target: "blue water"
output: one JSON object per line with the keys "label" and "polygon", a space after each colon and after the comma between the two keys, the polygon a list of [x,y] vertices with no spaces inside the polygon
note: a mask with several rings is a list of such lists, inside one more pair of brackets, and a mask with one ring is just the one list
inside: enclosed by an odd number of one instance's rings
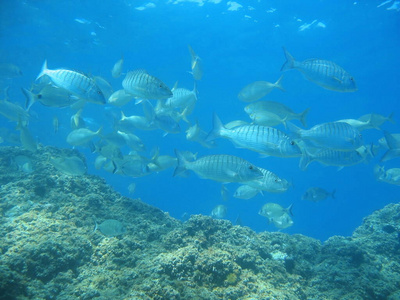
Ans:
{"label": "blue water", "polygon": [[[197,119],[204,130],[210,130],[212,113],[216,112],[224,123],[238,119],[249,120],[243,109],[246,103],[240,102],[237,95],[241,88],[256,80],[275,82],[281,74],[280,69],[285,60],[281,46],[285,46],[296,59],[319,58],[334,61],[353,75],[359,90],[353,93],[342,93],[326,90],[307,80],[296,70],[287,71],[282,83],[286,91],[274,90],[264,99],[282,102],[298,113],[309,107],[308,125],[348,118],[356,119],[367,113],[378,113],[386,116],[393,112],[396,124],[386,123],[381,128],[393,133],[399,132],[400,58],[400,13],[395,0],[378,7],[384,1],[238,1],[243,6],[233,11],[233,1],[37,1],[1,1],[0,8],[0,62],[10,62],[19,65],[25,76],[2,83],[2,87],[9,85],[10,100],[23,105],[25,99],[19,88],[30,88],[46,58],[50,69],[63,68],[74,69],[105,78],[113,85],[114,90],[120,89],[123,77],[116,79],[111,77],[111,68],[123,53],[125,59],[124,72],[142,68],[161,79],[171,88],[178,79],[180,87],[192,89],[193,81],[190,71],[190,56],[187,48],[189,43],[203,61],[204,77],[198,83],[199,99],[193,114],[188,118],[193,122]],[[174,149],[189,150],[201,156],[211,154],[227,154],[236,155],[293,182],[293,187],[285,193],[258,195],[249,201],[232,198],[236,184],[227,185],[232,195],[227,202],[223,202],[220,195],[221,183],[198,178],[193,172],[189,178],[172,177],[172,169],[140,178],[131,178],[96,170],[93,165],[96,156],[87,149],[78,147],[87,157],[89,173],[104,177],[110,185],[123,194],[128,195],[128,185],[134,181],[137,187],[134,196],[179,218],[184,214],[209,214],[215,205],[224,204],[228,207],[227,219],[234,221],[239,215],[243,224],[257,231],[278,230],[256,213],[267,202],[276,202],[288,207],[293,202],[294,226],[283,230],[291,234],[298,233],[324,240],[333,235],[349,235],[362,222],[362,218],[390,203],[400,201],[400,187],[376,181],[373,174],[373,166],[378,163],[382,152],[368,164],[361,164],[338,171],[336,167],[327,167],[313,162],[305,172],[298,168],[298,158],[261,158],[259,154],[245,149],[237,149],[227,140],[218,140],[218,147],[209,150],[185,138],[186,125],[182,122],[182,133],[164,137],[161,130],[135,133],[143,139],[148,150],[144,155],[150,156],[150,149],[158,146],[162,155],[174,155]],[[72,148],[65,140],[70,130],[69,119],[75,112],[68,108],[61,109],[45,107],[38,103],[32,107],[29,129],[42,145]],[[112,114],[119,116],[121,109],[108,105],[87,104],[82,114],[91,130],[96,130],[103,125],[105,132],[112,132]],[[314,203],[301,200],[302,193],[310,186],[319,186],[331,191],[336,188],[336,198]],[[367,130],[363,134],[365,144],[376,143],[383,135],[383,131]],[[131,103],[122,108],[126,115],[142,114],[141,107]],[[14,130],[15,125],[0,115],[0,126]],[[55,135],[52,127],[53,115],[60,119],[60,131]],[[384,163],[386,168],[399,167],[399,158]],[[128,153],[128,148],[123,148],[124,155]]]}

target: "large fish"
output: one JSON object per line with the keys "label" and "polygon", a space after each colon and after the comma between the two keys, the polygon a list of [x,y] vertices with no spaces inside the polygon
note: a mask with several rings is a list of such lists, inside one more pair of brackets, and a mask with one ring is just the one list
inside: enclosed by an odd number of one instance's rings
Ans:
{"label": "large fish", "polygon": [[221,182],[245,182],[257,179],[262,178],[263,174],[256,166],[241,158],[230,155],[211,155],[202,157],[192,162],[187,161],[185,157],[177,150],[174,151],[178,159],[178,165],[174,172],[174,176],[179,175],[185,175],[187,170],[192,170],[202,178],[209,179]]}
{"label": "large fish", "polygon": [[167,99],[173,96],[171,91],[166,84],[165,84],[159,79],[149,74],[144,70],[137,70],[128,72],[125,78],[122,83],[123,88],[129,93],[133,94],[136,97],[142,99],[149,99],[160,100]]}
{"label": "large fish", "polygon": [[96,84],[94,80],[82,73],[70,70],[65,69],[61,69],[51,70],[47,68],[47,61],[45,61],[42,67],[42,69],[37,78],[38,79],[43,76],[47,75],[56,86],[64,89],[68,91],[72,94],[78,97],[87,101],[99,104],[105,104],[106,101],[102,92],[100,88]]}
{"label": "large fish", "polygon": [[235,127],[231,129],[226,129],[216,114],[214,114],[213,121],[213,128],[205,141],[210,141],[220,137],[226,138],[239,147],[244,148],[267,155],[282,157],[296,157],[301,156],[301,151],[297,144],[284,133],[276,128],[257,125],[244,125]]}
{"label": "large fish", "polygon": [[348,72],[338,65],[331,61],[319,59],[310,59],[300,62],[296,61],[292,55],[284,48],[283,48],[287,61],[282,65],[281,71],[285,71],[291,69],[297,69],[309,80],[317,84],[326,89],[341,92],[353,92],[357,90],[357,87],[354,79]]}
{"label": "large fish", "polygon": [[291,131],[299,138],[303,140],[309,141],[313,144],[319,147],[325,147],[338,150],[346,151],[350,150],[354,150],[358,148],[362,145],[363,141],[362,137],[359,131],[355,128],[349,124],[344,122],[332,122],[324,123],[316,125],[309,130],[301,129],[294,125],[288,122],[288,126]]}

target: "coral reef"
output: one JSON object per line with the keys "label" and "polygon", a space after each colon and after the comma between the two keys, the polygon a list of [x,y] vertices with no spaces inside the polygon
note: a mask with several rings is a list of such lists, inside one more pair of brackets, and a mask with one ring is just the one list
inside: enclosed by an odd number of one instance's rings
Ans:
{"label": "coral reef", "polygon": [[[2,147],[0,151],[0,211],[1,215],[0,260],[0,299],[200,299],[400,299],[400,204],[392,204],[366,218],[362,224],[351,237],[334,236],[324,243],[302,235],[290,235],[278,232],[263,232],[258,234],[246,227],[232,225],[230,221],[213,219],[207,216],[195,215],[183,224],[158,209],[136,200],[123,197],[114,191],[101,178],[89,175],[72,176],[61,173],[48,162],[48,155],[76,155],[83,158],[78,152],[50,147],[40,148],[35,154],[16,147]],[[126,229],[126,233],[113,237],[107,237],[98,230],[94,232],[95,220],[99,223],[108,219],[119,220]],[[32,172],[27,173],[15,167],[12,158],[19,155],[28,156],[32,162]]]}

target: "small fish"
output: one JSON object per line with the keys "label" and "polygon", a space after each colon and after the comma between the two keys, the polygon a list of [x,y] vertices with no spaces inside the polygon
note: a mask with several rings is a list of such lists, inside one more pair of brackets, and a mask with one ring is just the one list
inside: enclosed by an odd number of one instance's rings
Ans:
{"label": "small fish", "polygon": [[216,208],[215,206],[211,212],[211,215],[212,217],[217,219],[221,219],[225,217],[227,213],[227,207],[224,205],[217,205]]}
{"label": "small fish", "polygon": [[130,185],[129,183],[128,190],[129,194],[134,194],[134,193],[136,189],[136,183],[131,183]]}
{"label": "small fish", "polygon": [[37,150],[37,143],[36,141],[31,134],[27,126],[27,124],[22,124],[24,123],[20,120],[19,120],[16,130],[19,130],[20,132],[20,141],[24,149],[34,152]]}
{"label": "small fish", "polygon": [[125,105],[133,100],[135,96],[129,93],[124,89],[122,89],[117,91],[116,91],[109,97],[107,102],[115,106],[121,106]]}
{"label": "small fish", "polygon": [[229,197],[229,191],[227,187],[225,186],[227,185],[222,184],[221,187],[221,197],[223,201],[228,201]]}
{"label": "small fish", "polygon": [[211,155],[202,157],[192,162],[187,161],[185,157],[177,150],[174,151],[178,159],[178,165],[174,172],[174,176],[179,175],[185,175],[187,170],[192,170],[202,178],[209,179],[221,182],[244,182],[260,178],[262,178],[263,174],[256,166],[241,158],[230,155]]}
{"label": "small fish", "polygon": [[8,119],[16,122],[20,121],[24,124],[27,124],[29,120],[29,113],[25,110],[19,105],[11,102],[6,99],[4,100],[0,100],[0,114],[7,118]]}
{"label": "small fish", "polygon": [[96,157],[94,164],[96,170],[100,170],[107,161],[107,158],[101,155],[100,155]]}
{"label": "small fish", "polygon": [[113,67],[111,71],[112,77],[117,78],[121,76],[123,67],[124,59],[122,55],[121,59],[116,62]]}
{"label": "small fish", "polygon": [[372,127],[373,128],[379,129],[381,125],[388,121],[393,124],[395,124],[395,122],[393,118],[393,112],[387,117],[386,117],[382,115],[374,113],[361,116],[359,119],[361,121],[367,122],[367,120]]}
{"label": "small fish", "polygon": [[284,208],[280,205],[275,203],[265,203],[267,204],[263,205],[258,214],[265,217],[269,219],[273,219],[278,218],[285,214],[289,214],[293,216],[292,211],[293,204],[291,204],[288,208]]}
{"label": "small fish", "polygon": [[33,166],[33,164],[31,158],[28,157],[23,155],[19,155],[17,156],[12,158],[12,162],[15,164],[18,169],[19,170],[25,173],[29,174],[33,172],[34,171]]}
{"label": "small fish", "polygon": [[272,221],[273,225],[279,229],[284,229],[289,227],[293,225],[294,223],[292,219],[288,213],[286,213],[281,216],[276,218],[273,218]]}
{"label": "small fish", "polygon": [[359,131],[355,128],[347,123],[343,122],[332,122],[324,123],[316,125],[310,129],[301,129],[288,121],[288,126],[291,131],[300,139],[309,141],[313,144],[319,147],[326,147],[332,149],[345,151],[354,150],[362,146],[363,140],[361,135]]}
{"label": "small fish", "polygon": [[236,147],[244,148],[267,155],[282,157],[297,157],[301,156],[301,151],[296,142],[284,133],[276,128],[258,125],[248,125],[238,126],[231,129],[226,128],[216,114],[213,115],[213,128],[206,138],[206,141],[211,141],[219,137],[228,138]]}
{"label": "small fish", "polygon": [[310,187],[312,188],[308,188],[306,192],[303,194],[302,199],[303,200],[307,200],[315,202],[321,201],[327,199],[329,196],[335,199],[335,194],[336,190],[334,190],[331,192],[329,192],[324,189],[317,187]]}
{"label": "small fish", "polygon": [[112,219],[109,219],[104,221],[99,225],[98,226],[96,222],[95,232],[97,228],[98,228],[102,234],[103,234],[108,237],[114,237],[126,233],[126,229],[120,221]]}
{"label": "small fish", "polygon": [[65,174],[73,176],[77,176],[84,175],[86,172],[86,166],[82,159],[76,156],[71,156],[69,157],[65,156],[61,156],[63,157],[50,158],[50,163],[59,171]]}
{"label": "small fish", "polygon": [[145,176],[151,174],[151,170],[149,169],[148,165],[150,161],[147,159],[140,156],[125,155],[122,160],[120,159],[113,159],[114,168],[113,173],[115,174],[119,174],[136,178]]}
{"label": "small fish", "polygon": [[205,131],[201,129],[199,124],[197,120],[194,126],[189,127],[186,131],[186,139],[190,141],[194,141],[199,143],[203,146],[207,148],[211,148],[215,147],[215,142],[213,141],[206,141],[207,135]]}
{"label": "small fish", "polygon": [[391,134],[385,130],[384,135],[384,142],[388,149],[382,157],[380,161],[382,162],[390,160],[395,158],[400,157],[400,134]]}
{"label": "small fish", "polygon": [[259,101],[257,102],[251,103],[244,108],[245,112],[249,115],[262,111],[267,111],[273,113],[277,115],[282,119],[288,121],[295,119],[300,121],[304,127],[307,127],[307,123],[306,119],[310,108],[305,109],[302,113],[296,113],[291,109],[285,105],[281,103],[273,101]]}
{"label": "small fish", "polygon": [[146,149],[145,145],[141,139],[136,135],[131,133],[126,133],[121,131],[117,131],[117,135],[118,134],[124,138],[125,142],[132,150],[137,151],[145,151]]}
{"label": "small fish", "polygon": [[45,85],[41,90],[36,93],[33,92],[24,88],[21,89],[26,98],[25,107],[29,110],[32,105],[37,102],[40,102],[42,105],[50,107],[59,107],[59,108],[71,106],[77,103],[80,99],[73,95],[68,91],[62,88],[57,87],[53,85]]}
{"label": "small fish", "polygon": [[94,132],[86,128],[80,128],[72,131],[71,131],[67,137],[66,141],[70,144],[74,146],[83,146],[88,144],[93,138],[97,136],[101,136],[102,132],[102,128],[101,127],[98,131]]}
{"label": "small fish", "polygon": [[140,99],[148,99],[160,100],[167,99],[173,96],[171,90],[159,79],[149,74],[144,70],[129,71],[122,83],[123,88],[129,93]]}
{"label": "small fish", "polygon": [[272,112],[268,111],[258,111],[250,114],[249,116],[252,120],[254,124],[265,126],[276,126],[283,123],[286,129],[286,121],[287,121],[286,117],[282,118],[278,115]]}
{"label": "small fish", "polygon": [[191,56],[191,67],[193,78],[196,80],[201,80],[201,79],[203,75],[203,71],[202,62],[199,56],[194,52],[193,48],[189,45],[188,44],[188,48]]}
{"label": "small fish", "polygon": [[233,196],[233,197],[246,200],[250,199],[256,196],[256,195],[261,191],[257,189],[248,185],[240,185],[236,190]]}
{"label": "small fish", "polygon": [[341,92],[352,92],[357,91],[357,87],[354,78],[346,71],[344,69],[333,62],[325,60],[317,59],[308,59],[302,62],[296,61],[285,48],[283,48],[287,61],[282,65],[281,71],[285,71],[291,69],[296,69],[300,71],[307,79],[326,89]]}
{"label": "small fish", "polygon": [[55,135],[58,132],[59,128],[59,120],[57,116],[53,116],[53,120],[52,122],[53,128]]}
{"label": "small fish", "polygon": [[172,91],[173,95],[172,97],[167,99],[163,105],[165,107],[167,107],[171,109],[179,109],[183,110],[187,107],[194,107],[195,104],[197,100],[197,94],[196,81],[193,88],[193,90],[189,90],[184,88],[173,88]]}
{"label": "small fish", "polygon": [[282,91],[284,91],[283,87],[281,86],[281,82],[283,78],[283,76],[281,76],[275,83],[271,83],[266,81],[256,81],[247,85],[239,92],[238,97],[241,101],[248,102],[253,102],[258,100],[270,93],[273,89],[277,88],[281,90]]}
{"label": "small fish", "polygon": [[0,78],[3,79],[10,79],[22,76],[23,74],[19,67],[13,64],[9,63],[1,63],[0,66]]}
{"label": "small fish", "polygon": [[47,68],[47,61],[45,61],[42,67],[41,71],[37,77],[36,81],[43,76],[47,75],[56,86],[64,89],[68,91],[79,98],[87,100],[87,101],[99,104],[105,104],[106,102],[103,94],[99,87],[96,84],[94,80],[83,74],[79,72],[74,71],[65,69],[61,69],[51,70]]}
{"label": "small fish", "polygon": [[378,165],[377,164],[374,168],[374,174],[377,180],[383,182],[395,185],[400,185],[400,168],[393,168],[386,170]]}
{"label": "small fish", "polygon": [[125,115],[121,110],[121,118],[118,122],[117,124],[117,128],[121,131],[125,132],[129,132],[133,131],[137,129],[144,130],[154,130],[158,128],[154,123],[155,122],[151,123],[151,120],[144,116],[135,116],[137,115],[129,116],[125,116]]}

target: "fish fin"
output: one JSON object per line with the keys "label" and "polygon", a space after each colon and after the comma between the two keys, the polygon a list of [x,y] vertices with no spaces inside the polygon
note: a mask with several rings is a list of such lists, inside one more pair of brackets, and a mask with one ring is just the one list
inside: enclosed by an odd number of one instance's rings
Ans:
{"label": "fish fin", "polygon": [[332,79],[333,79],[341,84],[342,84],[343,81],[336,77],[332,77]]}
{"label": "fish fin", "polygon": [[215,112],[214,111],[213,118],[213,127],[205,139],[205,142],[209,142],[214,140],[221,136],[221,131],[225,129],[224,125],[223,124]]}
{"label": "fish fin", "polygon": [[37,101],[35,95],[30,91],[24,88],[21,88],[22,91],[26,98],[25,107],[28,112],[30,108],[36,101]]}
{"label": "fish fin", "polygon": [[274,86],[282,91],[285,92],[285,89],[282,87],[281,82],[284,76],[285,75],[281,75],[279,79],[275,82]]}
{"label": "fish fin", "polygon": [[143,102],[143,99],[135,99],[135,105],[139,104]]}
{"label": "fish fin", "polygon": [[178,86],[178,82],[180,81],[177,80],[174,85],[172,89],[171,88],[172,93]]}
{"label": "fish fin", "polygon": [[168,134],[168,132],[164,132],[162,136],[162,137],[166,137]]}
{"label": "fish fin", "polygon": [[311,109],[309,108],[305,109],[300,115],[300,121],[305,128],[307,128],[307,123],[306,119],[309,111]]}
{"label": "fish fin", "polygon": [[281,70],[281,71],[285,71],[291,69],[295,67],[295,60],[293,56],[287,51],[285,47],[283,47],[283,50],[286,58],[286,62],[282,65]]}
{"label": "fish fin", "polygon": [[94,133],[100,137],[102,137],[103,131],[103,126],[102,126],[98,129],[99,130]]}
{"label": "fish fin", "polygon": [[289,130],[291,135],[296,138],[302,137],[301,136],[302,129],[298,127],[292,123],[290,122],[286,122],[286,124]]}
{"label": "fish fin", "polygon": [[336,199],[335,195],[336,191],[336,189],[334,189],[331,194],[332,199]]}
{"label": "fish fin", "polygon": [[301,158],[299,164],[299,168],[304,171],[306,170],[309,164],[313,161],[312,158],[309,153],[305,150],[304,150]]}
{"label": "fish fin", "polygon": [[395,158],[400,157],[400,149],[392,149],[385,152],[385,153],[380,160],[380,162],[384,162]]}
{"label": "fish fin", "polygon": [[293,202],[292,205],[291,203],[287,209],[286,207],[286,212],[288,212],[292,217],[293,215],[292,210],[293,206]]}
{"label": "fish fin", "polygon": [[345,166],[339,166],[337,169],[338,172],[342,170],[344,167]]}
{"label": "fish fin", "polygon": [[384,137],[388,146],[390,150],[398,148],[396,147],[397,142],[395,138],[394,138],[392,134],[391,135],[388,131],[384,131]]}
{"label": "fish fin", "polygon": [[393,119],[394,112],[392,112],[387,118],[387,120],[393,124],[395,124],[395,121]]}
{"label": "fish fin", "polygon": [[36,79],[37,80],[46,74],[47,70],[48,70],[47,65],[47,60],[45,60],[42,66],[41,72],[39,74]]}
{"label": "fish fin", "polygon": [[188,174],[186,167],[186,165],[188,162],[185,158],[181,152],[176,149],[174,150],[175,154],[178,160],[177,165],[177,166],[174,171],[173,176],[184,176]]}

